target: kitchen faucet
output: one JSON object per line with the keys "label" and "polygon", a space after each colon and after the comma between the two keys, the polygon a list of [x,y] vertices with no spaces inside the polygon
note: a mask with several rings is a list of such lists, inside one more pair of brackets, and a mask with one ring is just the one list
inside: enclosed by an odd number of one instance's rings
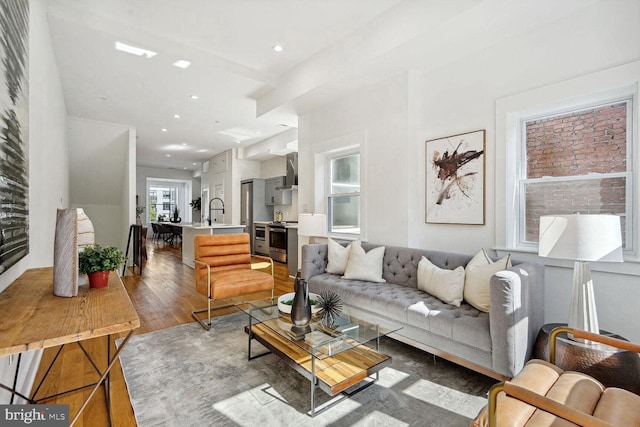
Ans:
{"label": "kitchen faucet", "polygon": [[[224,202],[221,198],[215,197],[210,200],[209,207],[209,212],[208,225],[212,225],[212,211],[217,210],[221,210],[223,215],[225,214]],[[215,200],[219,200],[221,202],[222,206],[221,208],[213,208],[212,205]]]}

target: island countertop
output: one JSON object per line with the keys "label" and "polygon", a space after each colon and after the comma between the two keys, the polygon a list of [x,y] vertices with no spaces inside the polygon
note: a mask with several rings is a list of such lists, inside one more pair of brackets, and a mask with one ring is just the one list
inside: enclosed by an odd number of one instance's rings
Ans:
{"label": "island countertop", "polygon": [[194,235],[245,233],[246,229],[246,225],[239,225],[215,223],[211,225],[204,223],[186,223],[184,224],[174,224],[182,227],[183,234],[182,237],[182,262],[187,265],[193,268],[194,266]]}
{"label": "island countertop", "polygon": [[213,223],[209,225],[205,223],[195,223],[191,224],[173,224],[178,225],[184,227],[182,228],[187,228],[200,230],[213,229],[231,229],[244,228],[247,226],[243,225],[223,224],[217,223]]}

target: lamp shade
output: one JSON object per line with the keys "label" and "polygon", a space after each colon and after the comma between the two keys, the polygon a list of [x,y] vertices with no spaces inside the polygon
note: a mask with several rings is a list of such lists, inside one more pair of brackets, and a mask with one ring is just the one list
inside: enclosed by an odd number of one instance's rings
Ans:
{"label": "lamp shade", "polygon": [[327,232],[327,220],[325,214],[300,214],[298,220],[298,234],[304,236],[326,236]]}
{"label": "lamp shade", "polygon": [[620,217],[615,215],[585,214],[540,216],[539,255],[543,257],[581,261],[623,262],[623,255],[620,222]]}

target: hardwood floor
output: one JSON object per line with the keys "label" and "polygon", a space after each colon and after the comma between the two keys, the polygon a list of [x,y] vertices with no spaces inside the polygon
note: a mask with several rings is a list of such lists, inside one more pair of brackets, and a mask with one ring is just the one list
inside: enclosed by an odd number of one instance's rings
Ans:
{"label": "hardwood floor", "polygon": [[[133,275],[129,272],[122,279],[140,319],[141,327],[133,333],[142,334],[194,321],[191,314],[192,310],[205,308],[207,304],[206,297],[196,292],[193,280],[194,270],[181,263],[181,249],[162,242],[156,242],[152,239],[147,239],[148,259],[144,267],[142,276]],[[72,344],[64,347],[45,381],[38,392],[38,396],[48,396],[92,382],[100,378],[77,344]],[[111,371],[111,421],[113,426],[136,426],[135,420],[119,361]],[[108,425],[104,386],[92,399],[75,425],[97,427]],[[97,366],[102,370],[106,367],[107,351],[106,337],[81,342],[88,353],[95,357]],[[275,294],[280,295],[293,291],[293,279],[289,278],[287,265],[275,262]],[[70,417],[73,417],[90,391],[86,390],[82,392],[72,393],[52,399],[47,402],[53,404],[70,404]],[[44,350],[41,364],[35,380],[34,391],[59,348],[55,347]],[[222,315],[237,310],[233,308],[216,310],[215,315]],[[116,350],[112,339],[111,344],[111,355]],[[267,293],[255,297],[269,297]]]}

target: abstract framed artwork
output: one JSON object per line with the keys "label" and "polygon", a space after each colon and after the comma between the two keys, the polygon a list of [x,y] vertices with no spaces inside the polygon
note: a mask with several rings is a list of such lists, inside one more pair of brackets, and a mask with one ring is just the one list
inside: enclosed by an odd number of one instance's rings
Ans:
{"label": "abstract framed artwork", "polygon": [[485,225],[485,129],[471,132],[425,141],[425,187],[426,196],[425,223],[465,224]]}
{"label": "abstract framed artwork", "polygon": [[28,97],[29,93],[28,66],[29,5],[28,0],[10,0],[0,2],[0,171],[0,202],[2,206],[0,213],[0,275],[29,253],[29,232],[28,221],[29,217],[28,154]]}

